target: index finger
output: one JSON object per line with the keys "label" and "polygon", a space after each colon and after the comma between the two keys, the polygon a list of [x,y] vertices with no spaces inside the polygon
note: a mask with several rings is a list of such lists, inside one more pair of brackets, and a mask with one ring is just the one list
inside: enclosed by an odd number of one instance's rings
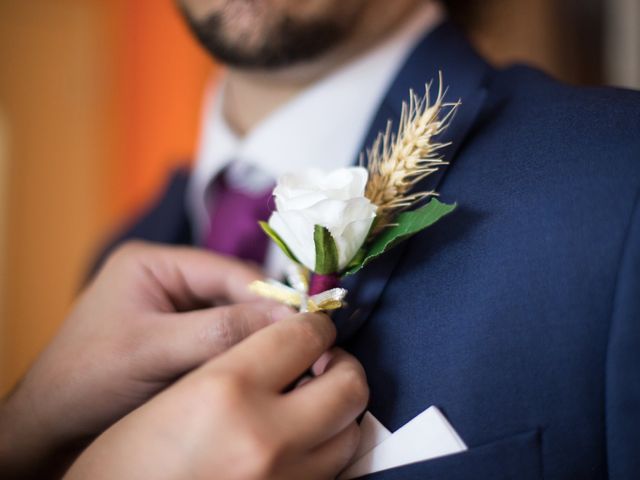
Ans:
{"label": "index finger", "polygon": [[253,301],[258,298],[248,290],[248,283],[264,277],[257,267],[233,258],[190,247],[170,247],[136,242],[124,248],[125,255],[133,258],[146,274],[151,274],[178,310],[189,310],[204,305],[212,305],[216,299],[224,299],[235,303]]}
{"label": "index finger", "polygon": [[306,371],[335,341],[336,331],[333,323],[327,315],[316,313],[305,313],[292,316],[267,327],[238,344],[210,364],[212,369],[232,372],[256,386],[275,391],[281,391]]}

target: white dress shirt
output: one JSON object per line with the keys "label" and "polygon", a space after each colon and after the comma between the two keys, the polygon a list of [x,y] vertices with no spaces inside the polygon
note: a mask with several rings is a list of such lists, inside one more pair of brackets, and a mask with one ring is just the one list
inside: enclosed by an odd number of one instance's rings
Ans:
{"label": "white dress shirt", "polygon": [[[443,19],[443,11],[437,2],[425,2],[424,6],[386,40],[304,90],[291,100],[272,113],[243,137],[235,133],[226,122],[222,112],[225,92],[225,78],[221,78],[218,89],[210,88],[205,98],[199,147],[187,194],[187,207],[194,226],[194,237],[201,241],[209,226],[209,187],[211,182],[222,169],[226,168],[227,180],[236,188],[250,192],[262,192],[284,173],[313,166],[329,170],[354,164],[374,116],[387,90],[416,43]],[[265,266],[268,274],[279,277],[288,260],[270,245]]]}

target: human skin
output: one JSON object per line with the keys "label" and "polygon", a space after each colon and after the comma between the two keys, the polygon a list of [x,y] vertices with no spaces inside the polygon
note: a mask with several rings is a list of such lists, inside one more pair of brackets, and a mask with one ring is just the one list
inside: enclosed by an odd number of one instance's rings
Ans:
{"label": "human skin", "polygon": [[303,52],[297,52],[296,60],[288,64],[274,66],[248,65],[246,61],[241,65],[234,65],[232,60],[227,61],[226,87],[223,110],[227,122],[241,135],[247,133],[261,121],[308,86],[382,41],[428,0],[316,0],[312,1],[286,0],[177,0],[178,5],[191,18],[192,30],[201,21],[201,26],[213,15],[218,16],[215,45],[208,49],[215,58],[216,51],[236,53],[241,59],[269,49],[269,45],[286,45],[298,41],[292,29],[281,26],[294,24],[296,30],[304,32],[306,26],[321,24],[333,26],[334,37],[325,39],[326,48],[322,49],[315,45],[311,46],[306,57]]}
{"label": "human skin", "polygon": [[81,295],[57,335],[9,396],[0,403],[0,473],[3,478],[54,478],[58,470],[64,470],[82,447],[119,419],[142,404],[180,377],[259,329],[291,314],[289,308],[258,302],[247,290],[247,283],[262,276],[256,268],[232,259],[193,249],[133,243],[120,248]]}
{"label": "human skin", "polygon": [[[368,399],[368,389],[363,369],[356,359],[339,349],[323,354],[334,342],[335,330],[329,318],[321,314],[299,314],[266,327],[190,374],[109,429],[84,452],[65,477],[70,480],[89,478],[97,480],[117,478],[128,480],[153,478],[159,480],[219,478],[227,480],[308,479],[332,479],[343,469],[354,453],[359,441],[359,427],[355,420],[365,407]],[[287,388],[313,363],[316,376],[292,390]]]}

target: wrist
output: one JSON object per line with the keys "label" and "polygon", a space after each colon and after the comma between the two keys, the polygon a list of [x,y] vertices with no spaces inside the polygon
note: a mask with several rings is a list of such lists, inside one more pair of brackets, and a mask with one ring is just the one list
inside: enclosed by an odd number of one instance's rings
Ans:
{"label": "wrist", "polygon": [[0,403],[0,470],[16,477],[24,475],[28,465],[33,465],[37,463],[43,452],[43,446],[40,440],[34,435],[32,426],[33,416],[29,411],[30,407],[25,401],[19,387]]}
{"label": "wrist", "polygon": [[3,474],[3,478],[18,478],[22,479],[35,478],[54,478],[53,474],[48,473],[58,469],[52,468],[57,464],[59,447],[53,440],[52,434],[46,426],[42,424],[35,407],[34,398],[29,395],[25,386],[21,385],[0,403],[0,470]]}

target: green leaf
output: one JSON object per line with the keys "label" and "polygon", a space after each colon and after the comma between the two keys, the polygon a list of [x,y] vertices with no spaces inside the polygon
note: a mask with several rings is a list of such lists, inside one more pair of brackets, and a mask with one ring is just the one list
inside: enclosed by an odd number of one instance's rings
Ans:
{"label": "green leaf", "polygon": [[343,275],[349,275],[357,272],[372,260],[386,252],[394,246],[435,223],[443,217],[451,212],[456,208],[457,204],[445,204],[435,199],[433,199],[422,207],[412,211],[407,211],[400,214],[395,220],[395,225],[384,230],[373,240],[360,264],[356,265],[350,265]]}
{"label": "green leaf", "polygon": [[260,220],[259,224],[265,233],[277,244],[287,257],[296,263],[300,263],[293,253],[276,231],[271,228],[267,222],[261,221]]}
{"label": "green leaf", "polygon": [[338,251],[334,240],[329,230],[325,227],[318,225],[314,225],[314,237],[316,257],[315,262],[315,273],[326,275],[336,273],[338,270]]}
{"label": "green leaf", "polygon": [[367,252],[363,247],[359,249],[354,257],[349,263],[346,268],[349,269],[354,268],[352,267],[360,266],[366,257],[367,253]]}

